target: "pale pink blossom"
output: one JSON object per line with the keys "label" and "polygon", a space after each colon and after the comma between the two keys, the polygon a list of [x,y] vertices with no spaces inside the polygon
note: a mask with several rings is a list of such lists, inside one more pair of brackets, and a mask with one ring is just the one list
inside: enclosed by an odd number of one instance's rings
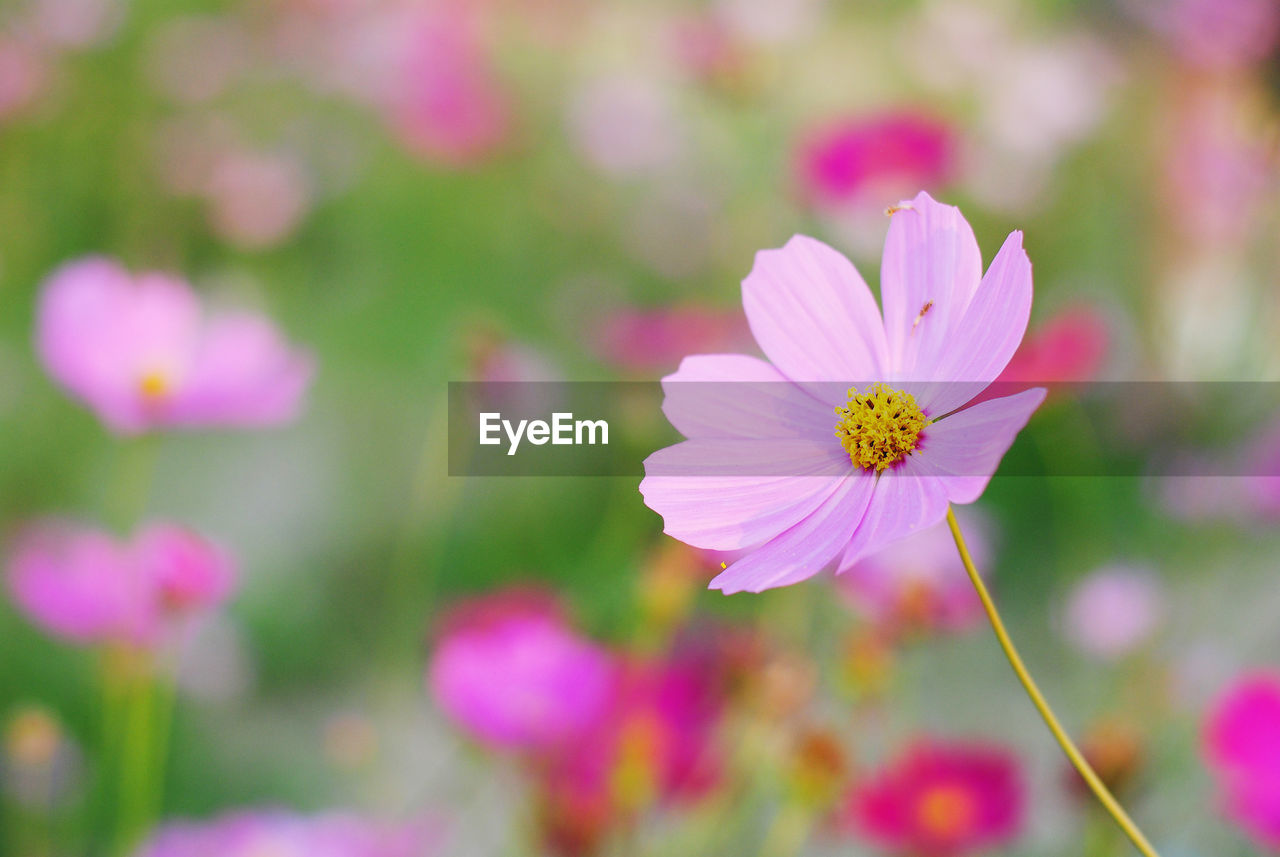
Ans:
{"label": "pale pink blossom", "polygon": [[134,853],[134,857],[303,857],[426,857],[437,852],[440,846],[437,825],[424,822],[386,822],[347,812],[330,812],[308,815],[273,809],[257,809],[229,813],[209,821],[177,821],[163,825]]}
{"label": "pale pink blossom", "polygon": [[856,269],[840,253],[813,239],[796,236],[783,249],[762,251],[743,285],[744,308],[755,339],[770,362],[742,355],[700,355],[686,358],[676,373],[664,379],[664,414],[688,440],[650,455],[640,489],[648,505],[664,517],[664,532],[698,548],[749,551],[711,583],[726,592],[758,591],[807,579],[835,562],[841,572],[897,540],[941,522],[950,503],[969,504],[980,496],[1009,446],[1045,396],[1041,388],[965,407],[1002,372],[1023,338],[1031,305],[1031,269],[1018,232],[1011,234],[983,277],[978,245],[960,211],[921,194],[893,213],[881,268],[884,315]]}
{"label": "pale pink blossom", "polygon": [[1064,631],[1068,639],[1083,652],[1100,658],[1115,659],[1133,652],[1148,640],[1160,624],[1165,610],[1164,591],[1156,574],[1147,568],[1124,566],[1107,566],[1092,573],[1076,585],[1067,598],[1064,616]]}
{"label": "pale pink blossom", "polygon": [[651,175],[671,166],[683,153],[686,143],[684,126],[675,106],[673,93],[657,79],[634,73],[618,73],[585,80],[569,97],[567,124],[571,141],[591,166],[607,175],[623,178]]}
{"label": "pale pink blossom", "polygon": [[213,230],[229,242],[248,249],[267,247],[278,243],[292,235],[311,206],[311,193],[307,176],[298,160],[286,153],[254,152],[233,149],[224,153],[213,167],[205,190],[210,209],[209,216]]}
{"label": "pale pink blossom", "polygon": [[111,430],[125,435],[165,428],[259,427],[284,423],[297,416],[312,374],[312,358],[289,345],[272,323],[262,316],[245,312],[206,315],[189,284],[171,275],[149,272],[133,275],[111,259],[92,257],[63,265],[48,278],[41,291],[37,322],[37,344],[40,357],[50,375],[71,394],[85,402]]}

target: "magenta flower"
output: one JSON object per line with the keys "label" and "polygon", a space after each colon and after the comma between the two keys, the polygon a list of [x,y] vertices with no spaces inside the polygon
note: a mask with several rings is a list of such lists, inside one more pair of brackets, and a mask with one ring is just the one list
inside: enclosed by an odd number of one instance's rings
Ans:
{"label": "magenta flower", "polygon": [[233,562],[219,547],[177,525],[157,523],[140,530],[131,543],[122,543],[101,532],[53,520],[36,524],[20,535],[9,553],[8,582],[13,601],[32,621],[54,635],[78,644],[119,644],[151,648],[172,640],[193,620],[217,607],[231,595],[236,580]]}
{"label": "magenta flower", "polygon": [[386,823],[343,812],[332,812],[308,816],[277,810],[254,810],[230,813],[208,822],[174,822],[162,827],[135,853],[135,857],[303,857],[424,857],[439,850],[438,833],[423,823]]}
{"label": "magenta flower", "polygon": [[605,711],[613,696],[617,670],[610,654],[571,629],[550,600],[527,592],[510,590],[482,597],[457,607],[447,621],[428,666],[427,680],[432,696],[448,717],[478,740],[495,748],[536,753],[546,752],[579,735]]}
{"label": "magenta flower", "polygon": [[[966,574],[948,527],[942,522],[895,543],[857,563],[837,578],[839,591],[859,613],[878,626],[886,629],[963,631],[982,621],[982,605]],[[974,562],[984,569],[991,553],[985,520],[967,515],[960,516]]]}
{"label": "magenta flower", "polygon": [[609,705],[590,727],[545,760],[539,775],[539,799],[545,844],[553,853],[569,855],[593,854],[608,831],[634,820],[636,814],[660,805],[687,803],[705,795],[720,782],[722,760],[716,736],[724,706],[724,681],[713,660],[683,649],[663,659],[628,660]]}
{"label": "magenta flower", "polygon": [[1206,761],[1218,780],[1227,813],[1263,847],[1280,850],[1280,674],[1260,672],[1242,677],[1232,684],[1212,707],[1205,724],[1204,739]]}
{"label": "magenta flower", "polygon": [[733,354],[688,356],[675,374],[664,378],[664,414],[689,439],[650,455],[640,490],[649,506],[664,517],[664,532],[696,547],[715,550],[753,549],[711,582],[724,592],[757,591],[805,580],[835,561],[840,572],[897,540],[942,521],[950,503],[967,504],[979,498],[1007,449],[1045,395],[1041,388],[964,407],[1002,372],[1023,337],[1032,298],[1031,269],[1018,232],[1011,234],[983,277],[978,246],[960,211],[921,194],[893,213],[882,265],[883,318],[867,285],[845,257],[814,239],[796,235],[783,249],[762,251],[743,285],[744,308],[754,336],[770,362]]}
{"label": "magenta flower", "polygon": [[953,172],[957,146],[953,131],[947,124],[927,115],[905,111],[893,111],[876,115],[841,118],[808,131],[797,147],[794,168],[802,197],[818,207],[833,208],[869,196],[876,207],[884,207],[886,200],[897,199],[906,188],[933,187],[947,181]]}
{"label": "magenta flower", "polygon": [[1016,759],[1006,750],[978,745],[928,742],[920,743],[868,781],[856,787],[848,799],[846,824],[890,853],[915,857],[963,857],[1007,844],[1020,832],[1025,811],[1025,788]]}
{"label": "magenta flower", "polygon": [[41,359],[54,379],[72,394],[86,403],[110,429],[123,435],[169,427],[242,427],[275,425],[295,418],[312,374],[312,358],[287,343],[267,319],[244,313],[204,317],[198,298],[184,281],[157,272],[132,275],[112,260],[91,257],[66,265],[54,272],[43,287],[38,310],[37,343]]}

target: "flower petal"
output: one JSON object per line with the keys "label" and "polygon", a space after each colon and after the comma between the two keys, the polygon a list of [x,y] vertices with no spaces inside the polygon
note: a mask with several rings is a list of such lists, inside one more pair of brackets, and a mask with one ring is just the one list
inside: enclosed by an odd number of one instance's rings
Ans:
{"label": "flower petal", "polygon": [[836,381],[847,385],[882,379],[888,367],[883,324],[871,292],[851,262],[834,249],[814,239],[796,235],[782,248],[758,252],[751,273],[743,280],[743,304],[753,335],[767,357],[782,373],[795,382]]}
{"label": "flower petal", "polygon": [[839,571],[844,572],[862,559],[909,535],[937,524],[945,517],[948,504],[943,482],[922,469],[919,457],[909,457],[895,468],[880,475],[864,517],[841,558]]}
{"label": "flower petal", "polygon": [[867,509],[875,481],[869,471],[859,469],[852,472],[818,508],[786,531],[735,563],[711,581],[710,587],[728,594],[743,591],[759,592],[769,588],[793,584],[819,573],[835,558],[850,539]]}
{"label": "flower petal", "polygon": [[973,503],[982,493],[1017,435],[1043,401],[1047,392],[1044,388],[1034,388],[1014,395],[985,401],[960,411],[927,427],[920,455],[912,459],[920,470],[940,479],[949,502],[961,504]]}
{"label": "flower petal", "polygon": [[961,407],[1000,375],[1022,342],[1028,323],[1032,299],[1032,275],[1030,262],[1022,246],[1022,232],[1016,231],[1010,234],[989,268],[958,325],[948,332],[945,353],[939,355],[937,363],[931,367],[919,366],[927,374],[920,376],[936,381],[923,396],[922,405],[930,415],[941,416]]}
{"label": "flower petal", "polygon": [[839,487],[852,466],[837,443],[790,440],[713,439],[692,439],[652,453],[645,461],[646,475],[639,487],[647,505],[664,518],[664,532],[695,547],[718,550],[736,550],[764,543],[806,517]]}
{"label": "flower petal", "polygon": [[957,328],[978,288],[982,274],[980,253],[974,234],[958,208],[936,202],[926,193],[922,192],[893,213],[882,257],[881,294],[884,310],[884,323],[892,380],[930,380],[948,346],[950,333]]}
{"label": "flower petal", "polygon": [[835,420],[832,408],[810,396],[766,361],[743,354],[691,355],[682,361],[677,372],[664,378],[662,382],[664,393],[663,411],[672,425],[686,437],[729,437],[762,438],[806,437],[833,441]]}

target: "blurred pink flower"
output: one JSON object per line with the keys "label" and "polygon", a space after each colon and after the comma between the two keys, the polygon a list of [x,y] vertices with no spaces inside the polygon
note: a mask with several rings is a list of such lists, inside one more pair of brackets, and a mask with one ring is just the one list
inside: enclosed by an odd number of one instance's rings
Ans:
{"label": "blurred pink flower", "polygon": [[483,47],[473,22],[463,13],[440,11],[414,22],[405,52],[392,78],[387,98],[391,124],[407,147],[431,161],[450,166],[465,166],[490,156],[508,139],[513,124],[510,97],[500,86],[493,66]]}
{"label": "blurred pink flower", "polygon": [[508,590],[480,597],[455,608],[446,620],[428,666],[427,681],[433,698],[447,716],[477,740],[499,749],[544,753],[574,739],[598,719],[610,703],[617,677],[615,661],[607,651],[572,630],[550,599],[522,590]]}
{"label": "blurred pink flower", "polygon": [[294,232],[311,205],[311,194],[306,174],[297,159],[287,154],[232,150],[223,153],[213,166],[204,190],[210,205],[210,220],[215,232],[228,241],[243,248],[254,249],[272,246],[287,238]]}
{"label": "blurred pink flower", "polygon": [[1211,708],[1205,725],[1204,740],[1206,761],[1218,781],[1228,814],[1264,848],[1280,850],[1280,673],[1260,672],[1239,678],[1224,692]]}
{"label": "blurred pink flower", "polygon": [[424,823],[391,823],[372,820],[352,813],[332,812],[308,816],[277,810],[249,810],[230,813],[206,822],[172,822],[163,826],[135,853],[135,857],[279,857],[420,857],[439,852],[439,834],[432,825]]}
{"label": "blurred pink flower", "polygon": [[1139,15],[1147,21],[1153,29],[1162,34],[1185,61],[1194,65],[1218,69],[1240,68],[1264,60],[1280,38],[1280,6],[1272,0],[1131,0]]}
{"label": "blurred pink flower", "polygon": [[538,780],[545,832],[554,851],[567,854],[592,853],[584,846],[608,828],[656,805],[693,800],[703,796],[720,781],[721,759],[715,736],[724,705],[724,683],[711,660],[696,651],[678,652],[664,659],[628,661],[610,704],[591,725],[546,762]]}
{"label": "blurred pink flower", "polygon": [[49,74],[46,58],[28,44],[0,33],[0,120],[4,120],[21,111],[35,101],[47,85]]}
{"label": "blurred pink flower", "polygon": [[867,285],[846,258],[818,241],[797,235],[783,249],[762,251],[743,285],[744,307],[757,342],[771,363],[738,354],[686,357],[677,373],[664,378],[664,414],[689,440],[649,455],[640,489],[648,505],[664,517],[664,532],[696,547],[717,550],[754,549],[711,582],[724,592],[756,591],[806,580],[837,559],[842,571],[897,540],[942,521],[950,503],[967,504],[979,498],[1006,451],[1045,395],[1040,389],[963,408],[1001,373],[1023,337],[1031,304],[1031,269],[1018,231],[1010,235],[983,278],[978,244],[960,212],[922,193],[892,215],[882,269],[883,318]]}
{"label": "blurred pink flower", "polygon": [[1200,245],[1233,247],[1248,239],[1261,218],[1261,210],[1277,187],[1277,160],[1280,156],[1269,131],[1270,113],[1259,109],[1252,96],[1239,88],[1188,89],[1180,99],[1169,127],[1164,134],[1169,149],[1163,174],[1168,213],[1184,237]]}
{"label": "blurred pink flower", "polygon": [[820,208],[828,209],[863,202],[880,211],[888,204],[920,188],[936,188],[949,180],[955,168],[957,140],[951,126],[925,113],[895,110],[877,114],[853,116],[826,122],[805,132],[796,146],[794,170],[802,198]]}
{"label": "blurred pink flower", "polygon": [[[839,591],[856,610],[877,625],[892,630],[923,631],[962,631],[981,621],[984,611],[961,561],[946,521],[920,531],[858,562],[835,578]],[[973,559],[979,568],[987,568],[991,554],[988,522],[974,512],[965,509],[966,514],[958,514]]]}
{"label": "blurred pink flower", "polygon": [[1077,584],[1067,599],[1064,618],[1064,631],[1068,639],[1081,651],[1098,658],[1115,659],[1130,653],[1148,640],[1162,619],[1164,611],[1164,593],[1157,575],[1149,569],[1117,565],[1104,567],[1092,573]]}
{"label": "blurred pink flower", "polygon": [[190,620],[207,613],[229,598],[236,584],[233,561],[220,548],[196,534],[172,524],[157,523],[140,530],[130,543],[120,543],[107,534],[64,522],[48,521],[35,524],[21,535],[9,552],[8,583],[13,602],[35,623],[56,636],[81,644],[115,643],[151,648],[172,640],[188,626]]}
{"label": "blurred pink flower", "polygon": [[1045,383],[1093,380],[1101,369],[1109,346],[1110,330],[1106,317],[1096,309],[1082,305],[1061,312],[1037,327],[1027,336],[999,377],[996,383]]}
{"label": "blurred pink flower", "polygon": [[125,15],[125,5],[123,0],[33,0],[27,14],[26,25],[41,43],[56,48],[83,49],[104,41],[114,35]]}
{"label": "blurred pink flower", "polygon": [[1006,749],[973,744],[927,741],[920,743],[869,780],[857,786],[849,797],[846,818],[849,827],[865,836],[890,853],[913,857],[957,857],[980,853],[1008,844],[1021,830],[1025,812],[1025,788],[1016,758]]}
{"label": "blurred pink flower", "polygon": [[250,427],[276,425],[296,417],[312,374],[311,356],[291,347],[267,319],[247,313],[225,314],[203,318],[199,300],[187,283],[174,277],[154,272],[132,275],[113,260],[91,257],[63,265],[46,280],[40,297],[37,324],[37,344],[42,362],[55,381],[89,405],[110,429],[121,434],[135,434],[166,427]]}
{"label": "blurred pink flower", "polygon": [[602,173],[621,178],[651,175],[669,167],[677,161],[685,148],[685,128],[673,102],[672,92],[657,79],[632,73],[617,73],[586,80],[569,97],[567,113],[567,130],[574,145],[590,165]]}
{"label": "blurred pink flower", "polygon": [[627,309],[618,310],[594,326],[595,350],[603,359],[627,371],[641,373],[670,368],[689,353],[713,353],[748,348],[751,344],[750,331],[739,313],[722,311],[692,305],[651,311]]}

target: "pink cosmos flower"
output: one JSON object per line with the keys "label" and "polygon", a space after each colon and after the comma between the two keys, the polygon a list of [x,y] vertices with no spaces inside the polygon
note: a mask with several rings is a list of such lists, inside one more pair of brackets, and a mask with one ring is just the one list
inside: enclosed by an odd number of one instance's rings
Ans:
{"label": "pink cosmos flower", "polygon": [[230,596],[236,583],[233,561],[220,548],[191,531],[172,524],[157,523],[141,529],[130,543],[122,543],[103,533],[64,522],[48,521],[36,524],[20,535],[9,554],[8,583],[13,602],[34,622],[56,636],[81,644],[124,644],[148,648],[163,644],[185,629],[191,620],[211,611]]}
{"label": "pink cosmos flower", "polygon": [[1008,843],[1020,832],[1025,810],[1025,789],[1016,759],[1005,749],[975,745],[925,741],[917,745],[885,769],[854,789],[849,799],[846,818],[848,825],[891,853],[916,857],[955,857],[982,852]]}
{"label": "pink cosmos flower", "polygon": [[473,22],[465,15],[440,12],[417,21],[400,65],[396,70],[387,99],[391,123],[406,146],[430,160],[452,166],[465,166],[493,154],[508,138],[512,124],[510,99],[501,87],[481,44]]}
{"label": "pink cosmos flower", "polygon": [[548,751],[579,735],[600,717],[612,699],[617,671],[611,655],[567,626],[555,605],[543,596],[519,590],[507,590],[459,605],[446,621],[428,668],[427,680],[432,696],[447,716],[481,742],[500,749],[539,753]]}
{"label": "pink cosmos flower", "polygon": [[1067,599],[1064,620],[1066,637],[1081,651],[1099,658],[1116,659],[1135,650],[1151,636],[1161,620],[1164,610],[1164,595],[1157,576],[1149,569],[1124,566],[1110,566],[1095,571],[1078,584]]}
{"label": "pink cosmos flower", "polygon": [[1220,783],[1227,813],[1264,848],[1280,849],[1280,673],[1260,672],[1241,677],[1231,685],[1212,707],[1205,725],[1204,740],[1206,761]]}
{"label": "pink cosmos flower", "polygon": [[957,144],[951,127],[929,115],[901,110],[866,116],[853,116],[828,122],[805,133],[797,148],[794,168],[802,196],[813,204],[825,208],[838,207],[869,196],[873,206],[880,209],[912,188],[933,187],[946,182],[954,169]]}
{"label": "pink cosmos flower", "polygon": [[110,430],[127,435],[168,427],[252,427],[281,424],[296,417],[312,374],[312,358],[287,344],[267,318],[245,313],[203,316],[198,297],[184,281],[161,273],[132,274],[110,259],[92,257],[63,265],[44,283],[37,318],[37,347],[45,367],[57,382],[91,407]]}
{"label": "pink cosmos flower", "polygon": [[[982,606],[961,562],[947,523],[941,522],[893,544],[857,563],[837,578],[838,589],[856,610],[880,627],[890,629],[962,631],[981,621],[983,614]],[[971,554],[979,568],[986,568],[990,554],[989,527],[985,519],[968,514],[959,516]]]}
{"label": "pink cosmos flower", "polygon": [[174,822],[162,827],[135,853],[135,857],[289,857],[422,857],[438,850],[438,835],[429,825],[418,823],[395,824],[368,819],[351,813],[332,812],[308,816],[277,810],[250,810],[230,813],[207,822]]}
{"label": "pink cosmos flower", "polygon": [[922,193],[893,213],[882,262],[883,317],[860,274],[841,254],[813,239],[797,235],[783,249],[762,251],[743,285],[744,306],[754,337],[770,362],[733,354],[688,356],[675,374],[664,378],[664,414],[689,440],[650,455],[640,490],[649,506],[664,517],[665,532],[696,547],[717,550],[753,549],[711,582],[726,593],[761,590],[805,580],[835,561],[841,572],[898,539],[941,522],[950,503],[969,504],[980,496],[1006,451],[1046,394],[1041,388],[964,407],[1002,372],[1023,337],[1032,301],[1031,269],[1018,232],[1011,234],[983,277],[976,239],[960,212]]}

